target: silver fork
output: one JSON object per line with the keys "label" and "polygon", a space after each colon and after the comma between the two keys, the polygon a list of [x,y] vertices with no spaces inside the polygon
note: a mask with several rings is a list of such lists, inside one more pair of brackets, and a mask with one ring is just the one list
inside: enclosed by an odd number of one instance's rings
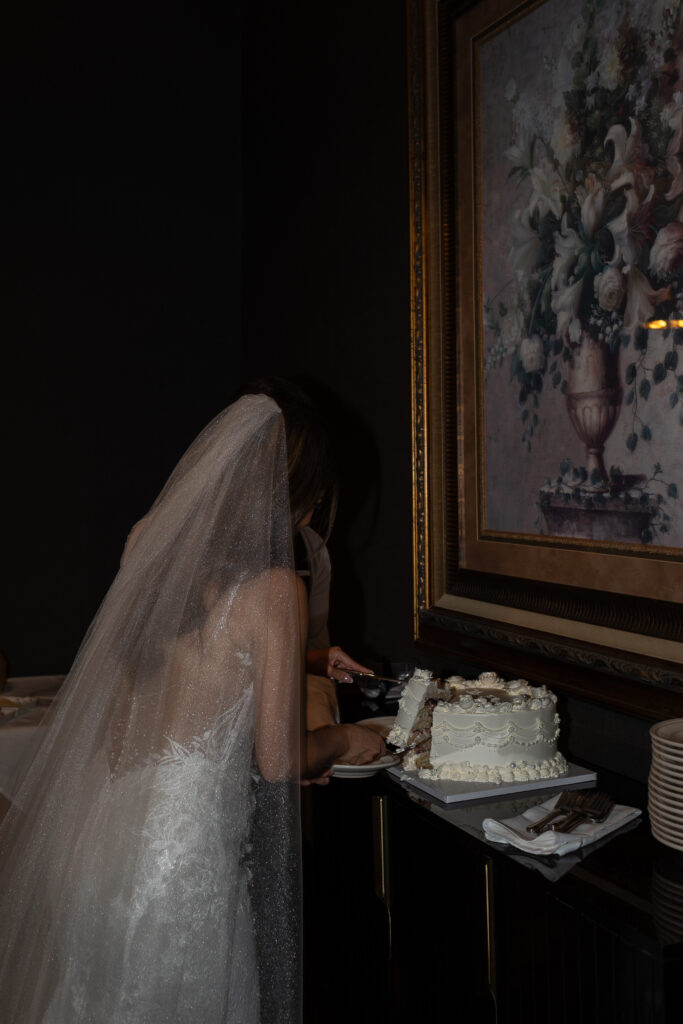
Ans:
{"label": "silver fork", "polygon": [[569,833],[584,821],[601,822],[605,820],[614,806],[614,801],[608,794],[598,791],[589,791],[590,794],[587,799],[574,809],[570,813],[565,819],[552,827],[555,832]]}
{"label": "silver fork", "polygon": [[550,828],[552,823],[556,818],[568,815],[571,810],[579,804],[584,795],[584,791],[570,790],[563,790],[559,796],[554,808],[543,817],[536,822],[526,827],[526,831],[538,835]]}

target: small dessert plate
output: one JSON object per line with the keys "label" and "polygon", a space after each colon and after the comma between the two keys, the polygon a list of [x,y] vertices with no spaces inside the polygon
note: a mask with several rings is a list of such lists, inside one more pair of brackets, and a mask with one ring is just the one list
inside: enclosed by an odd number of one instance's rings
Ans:
{"label": "small dessert plate", "polygon": [[395,765],[399,763],[400,757],[396,755],[387,754],[372,762],[363,765],[341,764],[334,764],[332,767],[332,775],[341,778],[365,778],[373,776],[379,772]]}

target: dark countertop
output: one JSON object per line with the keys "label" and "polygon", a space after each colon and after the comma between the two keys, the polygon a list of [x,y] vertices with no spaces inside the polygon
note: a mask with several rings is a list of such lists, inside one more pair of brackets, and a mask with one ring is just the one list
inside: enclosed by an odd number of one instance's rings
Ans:
{"label": "dark countertop", "polygon": [[[643,816],[600,841],[563,857],[537,857],[485,838],[481,825],[485,817],[508,818],[520,813],[528,807],[545,801],[561,787],[466,803],[446,804],[384,772],[366,780],[335,780],[335,786],[362,787],[368,793],[388,796],[424,815],[447,834],[456,828],[458,840],[485,851],[505,873],[523,871],[525,884],[552,886],[554,894],[573,903],[588,904],[623,930],[633,929],[667,957],[679,958],[683,952],[683,853],[665,846],[652,836],[647,815],[647,785],[585,762],[581,766],[597,772],[597,786],[611,795],[616,802],[641,809]],[[366,705],[360,704],[355,719],[396,714],[396,705],[381,704],[373,709]]]}

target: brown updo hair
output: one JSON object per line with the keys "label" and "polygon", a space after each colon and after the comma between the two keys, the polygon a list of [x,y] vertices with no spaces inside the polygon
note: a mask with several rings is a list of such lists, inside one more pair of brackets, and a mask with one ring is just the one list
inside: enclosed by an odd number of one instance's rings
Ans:
{"label": "brown updo hair", "polygon": [[291,517],[293,532],[310,510],[314,510],[311,526],[326,542],[329,538],[335,517],[338,497],[338,480],[336,464],[329,435],[320,413],[310,396],[298,384],[275,375],[250,380],[240,394],[264,394],[273,399],[282,411],[285,425]]}

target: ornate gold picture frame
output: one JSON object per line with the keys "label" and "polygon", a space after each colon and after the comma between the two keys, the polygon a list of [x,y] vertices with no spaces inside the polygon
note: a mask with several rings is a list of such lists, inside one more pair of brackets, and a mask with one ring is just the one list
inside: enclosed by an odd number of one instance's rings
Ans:
{"label": "ornate gold picture frame", "polygon": [[[560,689],[655,718],[683,715],[683,547],[674,530],[678,488],[662,473],[640,474],[602,462],[601,440],[572,435],[571,369],[578,363],[581,316],[575,283],[584,272],[582,244],[592,259],[588,312],[602,319],[586,326],[586,345],[624,347],[618,379],[594,386],[618,402],[611,445],[627,441],[626,457],[635,456],[632,424],[638,425],[638,455],[683,450],[683,419],[678,423],[677,333],[651,334],[649,342],[627,337],[639,276],[615,253],[616,221],[633,197],[612,178],[583,177],[569,201],[552,183],[543,202],[523,179],[528,170],[500,130],[505,112],[490,98],[506,92],[508,104],[521,103],[522,90],[542,89],[528,78],[529,45],[550,0],[521,3],[511,0],[408,0],[411,236],[414,559],[414,624],[416,640],[500,671],[523,673]],[[506,272],[508,219],[518,203],[517,225],[542,236],[551,260],[572,243],[572,273],[564,280],[555,264],[542,278],[538,254],[524,269],[532,283]],[[668,284],[652,277],[651,311],[675,316],[674,275],[660,265]],[[555,457],[543,450],[544,439],[566,435],[568,452],[557,450],[557,470],[534,479],[535,459]],[[561,165],[549,141],[544,151],[535,135],[534,189],[542,192],[541,172]],[[584,218],[604,199],[600,214],[612,233],[602,231],[596,214],[592,241],[584,224],[572,234],[571,209]],[[576,2],[572,32],[596,30],[596,68],[601,60],[599,27],[576,21],[585,5]],[[642,385],[656,361],[655,344],[664,346],[649,405],[645,405],[652,382]],[[512,161],[512,176],[505,177],[493,156],[499,151]],[[612,131],[612,142],[630,141],[623,117]],[[620,295],[605,297],[608,284],[621,288],[621,313],[612,309]],[[557,82],[565,58],[545,61]],[[589,127],[573,124],[574,138],[587,139]],[[489,297],[498,273],[504,299]],[[510,330],[514,308],[519,309],[519,336]],[[655,399],[672,412],[670,420],[655,407]],[[522,279],[527,297],[512,294]],[[660,431],[655,441],[646,412]],[[526,496],[519,480],[531,474]],[[614,169],[616,146],[606,152]],[[553,502],[564,519],[551,518]],[[588,470],[579,465],[585,446]]]}

